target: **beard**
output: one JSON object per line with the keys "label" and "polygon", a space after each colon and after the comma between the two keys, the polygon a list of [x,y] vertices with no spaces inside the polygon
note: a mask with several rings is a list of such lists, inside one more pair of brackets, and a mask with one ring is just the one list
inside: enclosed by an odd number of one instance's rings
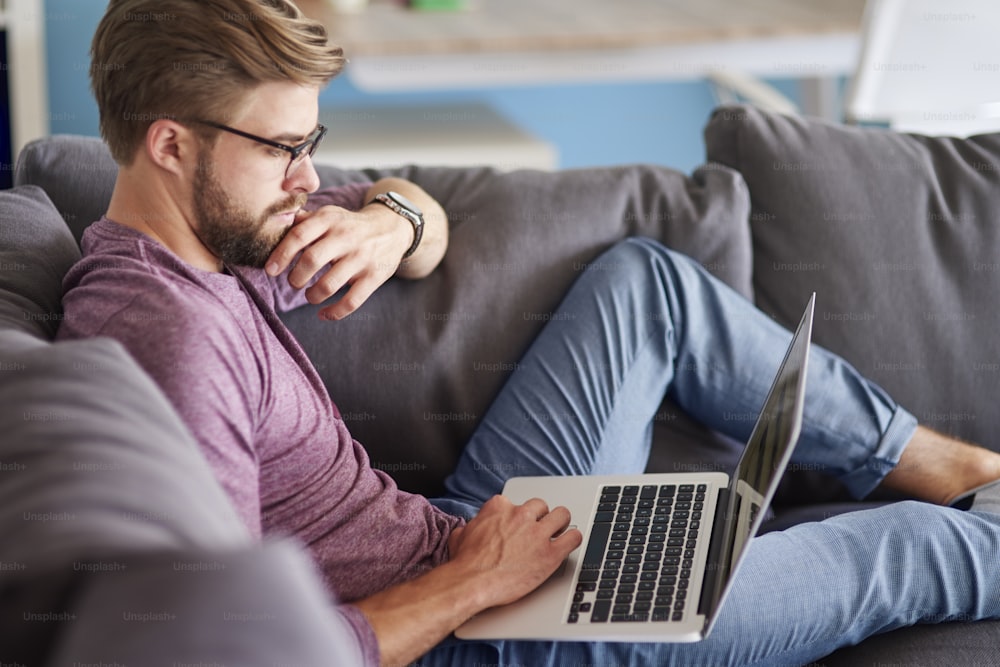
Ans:
{"label": "beard", "polygon": [[270,255],[292,226],[273,231],[265,231],[265,227],[271,216],[301,207],[306,201],[306,194],[292,195],[267,207],[261,214],[255,215],[245,207],[234,203],[215,176],[213,166],[203,154],[201,161],[203,177],[194,183],[193,194],[194,211],[198,218],[198,236],[204,245],[225,263],[231,265],[263,268]]}

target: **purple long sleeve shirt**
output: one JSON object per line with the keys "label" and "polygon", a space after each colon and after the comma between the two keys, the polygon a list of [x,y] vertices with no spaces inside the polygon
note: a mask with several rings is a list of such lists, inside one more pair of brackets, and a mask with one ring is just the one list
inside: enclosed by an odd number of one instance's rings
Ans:
{"label": "purple long sleeve shirt", "polygon": [[[261,270],[235,269],[234,274],[207,272],[190,266],[158,242],[137,231],[104,218],[89,226],[83,237],[84,258],[64,278],[64,319],[57,336],[62,339],[106,336],[119,340],[166,394],[199,443],[211,467],[253,536],[290,535],[307,545],[333,594],[342,601],[356,600],[427,571],[447,559],[447,538],[462,521],[437,510],[422,497],[400,491],[389,476],[371,467],[365,450],[352,438],[307,356],[275,313],[306,302],[300,291],[292,290],[284,275],[273,279]],[[309,209],[331,203],[354,211],[361,207],[368,184],[355,184],[314,194]],[[341,608],[371,654],[378,656],[372,632],[356,607]]]}

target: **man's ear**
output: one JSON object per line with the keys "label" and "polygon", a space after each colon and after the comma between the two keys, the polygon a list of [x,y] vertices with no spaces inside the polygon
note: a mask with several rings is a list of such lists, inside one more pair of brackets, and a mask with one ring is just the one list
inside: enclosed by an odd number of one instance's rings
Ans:
{"label": "man's ear", "polygon": [[191,130],[178,122],[168,119],[158,119],[152,123],[147,131],[145,146],[149,160],[157,166],[177,175],[181,175],[189,171],[197,155],[197,138]]}

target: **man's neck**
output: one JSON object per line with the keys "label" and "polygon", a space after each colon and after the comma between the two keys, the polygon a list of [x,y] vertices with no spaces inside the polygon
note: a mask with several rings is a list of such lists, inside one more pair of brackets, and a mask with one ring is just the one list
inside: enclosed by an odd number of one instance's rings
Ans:
{"label": "man's neck", "polygon": [[179,203],[179,193],[172,192],[155,178],[149,178],[141,168],[125,167],[120,170],[106,215],[112,221],[140,232],[166,247],[183,260],[196,268],[212,272],[220,272],[223,268],[221,260],[205,247],[193,230],[193,212]]}

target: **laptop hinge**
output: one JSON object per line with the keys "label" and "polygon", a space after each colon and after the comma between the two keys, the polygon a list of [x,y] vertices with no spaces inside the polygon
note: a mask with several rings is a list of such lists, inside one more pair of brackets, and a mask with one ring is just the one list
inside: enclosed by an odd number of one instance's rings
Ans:
{"label": "laptop hinge", "polygon": [[727,486],[719,490],[705,571],[699,603],[698,613],[708,617],[714,609],[721,594],[722,584],[726,579],[732,552],[732,528],[738,507],[731,514],[730,501],[731,491]]}

